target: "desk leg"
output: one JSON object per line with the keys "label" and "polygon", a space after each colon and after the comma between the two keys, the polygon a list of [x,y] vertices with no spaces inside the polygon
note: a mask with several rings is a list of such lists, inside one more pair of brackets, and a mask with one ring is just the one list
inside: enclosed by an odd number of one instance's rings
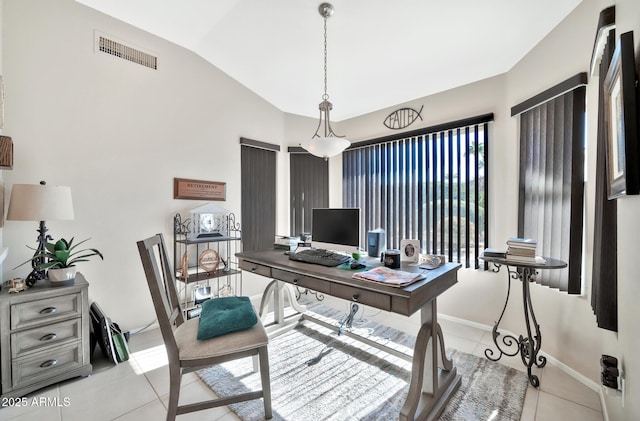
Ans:
{"label": "desk leg", "polygon": [[[259,310],[259,316],[263,322],[270,303],[273,313],[273,321],[264,326],[270,336],[276,336],[294,327],[298,323],[299,315],[306,312],[306,307],[299,304],[295,298],[295,292],[292,286],[279,280],[274,280],[267,285],[263,294]],[[285,301],[288,301],[290,307],[294,310],[293,314],[285,315]]]}
{"label": "desk leg", "polygon": [[411,379],[407,399],[400,411],[400,421],[417,420],[434,420],[441,413],[452,394],[458,389],[461,383],[461,377],[453,365],[453,361],[446,356],[445,346],[442,331],[437,321],[437,308],[435,297],[421,309],[421,317],[422,325],[418,333],[414,349]]}

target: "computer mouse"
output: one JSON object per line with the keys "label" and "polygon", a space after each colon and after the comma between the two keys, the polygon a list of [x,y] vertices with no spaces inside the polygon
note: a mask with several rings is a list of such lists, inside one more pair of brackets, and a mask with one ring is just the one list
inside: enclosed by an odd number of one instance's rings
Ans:
{"label": "computer mouse", "polygon": [[352,270],[353,269],[360,269],[365,267],[365,265],[357,261],[353,261],[350,266]]}

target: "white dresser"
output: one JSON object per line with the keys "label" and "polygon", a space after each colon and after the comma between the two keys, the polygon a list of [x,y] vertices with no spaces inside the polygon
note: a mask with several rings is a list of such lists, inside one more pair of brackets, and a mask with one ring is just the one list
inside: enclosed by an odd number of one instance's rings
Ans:
{"label": "white dresser", "polygon": [[4,286],[0,292],[0,394],[2,398],[23,396],[37,389],[77,376],[89,376],[93,370],[90,361],[90,324],[88,298],[88,283],[82,274],[78,273],[72,286],[52,287],[48,280],[40,280],[32,287],[25,291],[17,293],[10,293]]}

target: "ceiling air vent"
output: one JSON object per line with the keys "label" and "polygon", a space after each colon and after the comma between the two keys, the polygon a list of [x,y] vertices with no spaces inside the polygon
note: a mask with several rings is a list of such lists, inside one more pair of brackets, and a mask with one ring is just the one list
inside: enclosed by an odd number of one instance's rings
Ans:
{"label": "ceiling air vent", "polygon": [[96,32],[96,46],[98,50],[107,54],[121,58],[129,61],[152,69],[157,70],[157,57],[153,55],[132,47],[123,43]]}

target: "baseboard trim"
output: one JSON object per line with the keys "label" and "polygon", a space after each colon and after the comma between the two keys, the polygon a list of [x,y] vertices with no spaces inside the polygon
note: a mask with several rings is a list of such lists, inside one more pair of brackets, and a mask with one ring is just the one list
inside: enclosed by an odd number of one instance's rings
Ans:
{"label": "baseboard trim", "polygon": [[[602,392],[602,387],[597,383],[583,375],[546,352],[542,349],[540,349],[549,362],[570,376],[599,394],[604,409],[604,398]],[[493,330],[493,326],[490,326],[443,314],[438,314],[439,318],[490,332]],[[500,331],[504,334],[508,334],[517,337],[514,333],[501,328]]]}

